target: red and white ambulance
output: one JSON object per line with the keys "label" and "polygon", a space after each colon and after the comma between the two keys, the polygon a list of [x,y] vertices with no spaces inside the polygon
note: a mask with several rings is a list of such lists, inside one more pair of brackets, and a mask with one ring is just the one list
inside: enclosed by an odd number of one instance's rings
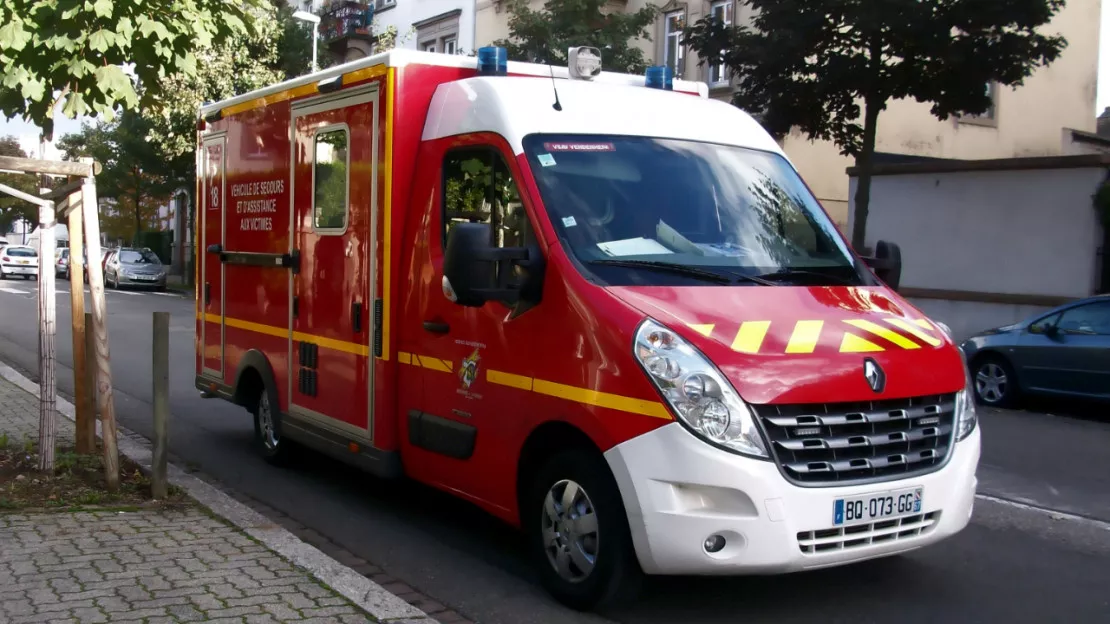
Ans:
{"label": "red and white ambulance", "polygon": [[771,137],[747,113],[707,97],[704,85],[670,79],[660,67],[643,76],[601,73],[595,49],[574,49],[569,68],[504,62],[504,49],[483,48],[476,59],[398,50],[342,65],[201,108],[198,128],[199,265],[196,336],[196,387],[252,411],[261,452],[273,462],[287,462],[299,447],[311,447],[384,477],[408,477],[462,497],[525,531],[545,587],[566,604],[585,609],[628,595],[642,574],[780,573],[837,565],[908,551],[946,538],[966,527],[972,511],[981,441],[963,359],[948,334],[894,292],[901,267],[896,245],[878,244],[883,264],[854,253]]}

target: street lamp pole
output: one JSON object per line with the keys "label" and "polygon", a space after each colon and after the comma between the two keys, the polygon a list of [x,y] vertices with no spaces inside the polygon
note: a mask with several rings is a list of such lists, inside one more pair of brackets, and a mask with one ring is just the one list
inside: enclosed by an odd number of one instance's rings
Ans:
{"label": "street lamp pole", "polygon": [[311,23],[313,32],[312,53],[312,72],[317,71],[318,65],[317,61],[318,47],[318,30],[320,21],[320,17],[312,13],[301,10],[297,10],[292,15],[294,18]]}

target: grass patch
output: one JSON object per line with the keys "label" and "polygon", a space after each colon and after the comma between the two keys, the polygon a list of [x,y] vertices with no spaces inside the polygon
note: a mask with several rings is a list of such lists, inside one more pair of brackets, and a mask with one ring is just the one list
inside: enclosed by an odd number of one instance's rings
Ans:
{"label": "grass patch", "polygon": [[[56,452],[54,473],[48,476],[38,470],[38,456],[34,442],[29,440],[19,445],[6,444],[0,447],[0,510],[11,510],[52,508],[61,509],[107,506],[144,506],[150,502],[150,480],[134,462],[120,455],[120,486],[118,492],[109,492],[106,487],[102,455],[78,455],[71,447],[59,446]],[[183,503],[187,500],[182,491],[171,484],[168,497],[160,503],[169,504]]]}

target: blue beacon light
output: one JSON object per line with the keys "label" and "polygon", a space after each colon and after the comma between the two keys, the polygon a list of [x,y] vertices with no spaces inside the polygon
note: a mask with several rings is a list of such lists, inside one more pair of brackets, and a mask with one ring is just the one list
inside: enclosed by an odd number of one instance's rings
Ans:
{"label": "blue beacon light", "polygon": [[477,67],[479,75],[488,76],[502,76],[507,75],[507,49],[500,47],[495,47],[491,46],[479,48],[477,55],[478,60]]}
{"label": "blue beacon light", "polygon": [[645,75],[645,85],[649,88],[668,90],[673,90],[673,70],[668,66],[652,66],[647,68]]}

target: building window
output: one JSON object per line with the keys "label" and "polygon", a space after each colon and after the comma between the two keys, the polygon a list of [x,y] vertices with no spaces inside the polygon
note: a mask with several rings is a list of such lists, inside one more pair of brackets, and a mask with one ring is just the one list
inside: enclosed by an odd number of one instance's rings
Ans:
{"label": "building window", "polygon": [[681,44],[685,19],[685,11],[679,10],[670,12],[664,14],[664,65],[671,67],[675,77],[681,76],[685,58],[683,46]]}
{"label": "building window", "polygon": [[313,222],[315,230],[344,231],[347,225],[348,207],[349,133],[347,127],[327,128],[317,132],[314,142],[313,167]]}
{"label": "building window", "polygon": [[395,6],[396,0],[376,0],[375,3],[377,9],[387,8]]}
{"label": "building window", "polygon": [[[733,0],[719,0],[712,3],[710,14],[714,20],[726,26],[732,26],[733,22]],[[730,77],[727,70],[721,63],[709,65],[709,76],[708,82],[712,85],[720,85],[728,83]]]}
{"label": "building window", "polygon": [[419,49],[429,52],[437,52],[454,55],[458,53],[459,20],[462,10],[454,10],[415,23],[413,26],[415,30]]}
{"label": "building window", "polygon": [[518,247],[524,245],[528,228],[528,219],[510,170],[498,151],[489,147],[462,149],[450,152],[445,158],[443,171],[444,189],[443,206],[444,242],[454,225],[461,222],[487,223],[491,226],[492,242],[496,247]]}
{"label": "building window", "polygon": [[978,115],[962,115],[956,118],[961,123],[974,125],[997,126],[997,109],[998,95],[997,86],[994,82],[989,82],[984,85],[987,95],[991,101],[989,108],[983,113]]}

